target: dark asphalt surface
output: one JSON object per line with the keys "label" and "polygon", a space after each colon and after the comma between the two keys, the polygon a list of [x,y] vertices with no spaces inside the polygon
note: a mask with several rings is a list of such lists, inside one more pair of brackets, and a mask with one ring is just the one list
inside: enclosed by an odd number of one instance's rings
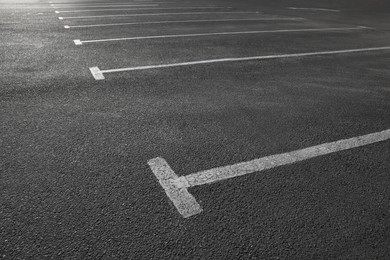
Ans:
{"label": "dark asphalt surface", "polygon": [[[188,189],[205,210],[200,214],[184,220],[167,197],[147,164],[148,159],[162,156],[179,176],[320,144],[390,129],[390,51],[260,61],[236,62],[107,74],[105,81],[95,81],[88,68],[94,66],[107,69],[208,59],[390,46],[390,5],[384,1],[280,0],[178,1],[160,6],[184,7],[210,5],[234,7],[231,11],[260,11],[256,14],[183,15],[58,20],[58,16],[96,15],[96,12],[56,14],[46,0],[0,0],[0,258],[7,259],[390,259],[390,142],[386,141],[212,184]],[[153,35],[310,28],[349,27],[367,26],[372,28],[357,31],[307,32],[216,36],[94,43],[75,46],[73,39],[85,40]],[[255,21],[146,25],[64,29],[63,25],[74,25],[167,20],[255,18],[302,17],[303,21]],[[65,10],[82,10],[80,6],[71,6],[66,3],[98,4],[99,0],[90,1],[60,0]],[[340,12],[286,9],[292,7],[338,8]],[[102,12],[97,15],[137,13],[133,11]]]}

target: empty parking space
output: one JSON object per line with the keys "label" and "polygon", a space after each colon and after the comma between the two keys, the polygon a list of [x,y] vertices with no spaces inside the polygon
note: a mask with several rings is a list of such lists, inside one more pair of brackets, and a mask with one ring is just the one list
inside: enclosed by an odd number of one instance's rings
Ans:
{"label": "empty parking space", "polygon": [[[158,10],[213,9],[233,9],[229,6],[201,7],[176,7],[159,4],[160,7],[132,9],[88,9],[59,11],[55,13],[99,13],[99,15],[69,16],[60,16],[59,20],[74,20],[64,25],[64,29],[80,29],[71,33],[81,37],[74,40],[75,45],[80,45],[84,52],[92,56],[98,65],[89,68],[95,80],[103,80],[107,74],[118,74],[118,78],[131,78],[138,75],[129,74],[141,70],[157,70],[156,74],[165,73],[168,68],[174,71],[177,67],[188,66],[207,66],[206,70],[218,72],[220,68],[225,66],[217,63],[251,62],[251,66],[262,68],[283,63],[283,61],[272,63],[260,61],[276,59],[298,59],[303,58],[318,59],[322,56],[342,55],[334,60],[347,59],[353,54],[364,59],[379,52],[387,56],[390,48],[385,36],[378,36],[374,28],[357,24],[345,26],[341,24],[334,25],[297,16],[290,17],[267,12],[242,10],[189,12],[162,12]],[[178,177],[163,159],[150,160],[151,167],[169,197],[183,216],[188,217],[201,212],[201,207],[187,190],[191,185],[185,177]],[[387,140],[382,138],[383,133],[387,136],[387,131],[340,141],[341,146],[351,149],[350,143],[365,143],[366,137],[381,136],[373,143]],[[333,143],[329,143],[322,146],[309,148],[297,152],[306,154],[310,158],[317,155],[317,151],[336,152],[328,147],[339,147]],[[272,167],[279,165],[266,157],[258,162],[259,169],[242,163],[243,171],[257,172],[266,167],[263,161],[271,162]],[[285,7],[290,10],[305,11],[339,12],[341,10],[321,8]],[[194,175],[206,175],[195,179],[225,179],[224,174],[213,174],[214,170]],[[113,50],[106,56],[104,51],[107,47]],[[328,57],[326,62],[332,64],[332,57]],[[229,169],[235,165],[226,170],[229,176],[234,173]],[[127,21],[117,21],[121,19],[132,19]],[[83,19],[93,20],[87,23]],[[280,154],[284,159],[288,155]],[[288,159],[286,164],[292,163]]]}
{"label": "empty parking space", "polygon": [[[353,25],[345,26],[339,25],[330,27],[325,23],[310,21],[302,17],[285,17],[272,14],[263,14],[258,11],[236,10],[225,12],[216,11],[196,12],[158,12],[159,8],[170,8],[160,5],[156,10],[152,8],[147,10],[114,10],[115,14],[109,14],[111,10],[97,10],[106,13],[99,15],[75,16],[59,16],[59,20],[76,20],[63,26],[65,29],[78,28],[83,30],[76,32],[71,32],[80,37],[73,40],[75,45],[104,44],[115,44],[109,58],[98,53],[96,60],[104,60],[106,64],[89,66],[95,78],[104,79],[103,74],[144,69],[163,68],[188,65],[194,65],[233,61],[258,60],[270,58],[296,57],[317,55],[387,50],[387,45],[356,45],[354,41],[350,41],[350,37],[361,38],[359,31],[368,31],[374,28],[360,25]],[[210,46],[219,40],[228,41],[228,46],[215,50]],[[109,61],[113,59],[116,63],[122,55],[133,58],[128,64],[121,62],[116,66]],[[278,34],[288,35],[291,44],[285,47]],[[98,19],[96,22],[80,24],[77,20]],[[322,42],[318,44],[311,44],[312,40],[316,41],[322,33]],[[92,52],[105,47],[96,47],[85,51]],[[332,40],[336,46],[332,49],[327,46]],[[219,5],[211,8],[232,8],[227,6]],[[123,22],[116,19],[128,18],[132,20]],[[145,60],[144,56],[148,62],[140,63],[136,60]],[[189,41],[198,43],[188,46]],[[234,44],[240,52],[234,51]],[[194,8],[182,6],[176,8]],[[99,38],[90,38],[98,34]],[[132,44],[132,48],[127,48],[128,44]],[[247,18],[248,14],[255,18]],[[107,19],[113,21],[103,23]],[[242,48],[244,44],[250,48]],[[348,42],[342,39],[348,37]],[[145,43],[148,48],[142,48]],[[278,40],[274,42],[275,35]],[[73,10],[73,12],[84,10]],[[210,19],[211,14],[214,19]],[[219,15],[219,19],[214,18]]]}
{"label": "empty parking space", "polygon": [[155,25],[178,24],[182,24],[211,23],[209,24],[218,23],[230,23],[234,22],[237,23],[242,22],[240,23],[251,22],[256,22],[279,21],[301,21],[305,18],[281,17],[264,17],[262,18],[236,18],[206,19],[200,19],[178,20],[171,20],[149,21],[131,22],[111,23],[93,24],[71,25],[65,25],[64,28],[67,29],[88,28],[99,27],[108,27],[123,26],[146,25]]}
{"label": "empty parking space", "polygon": [[27,0],[10,11],[0,10],[0,17],[7,17],[0,49],[4,56],[0,69],[6,75],[0,79],[0,142],[3,149],[0,153],[0,185],[5,199],[0,204],[0,237],[6,237],[0,243],[6,259],[30,259],[34,257],[136,259],[266,259],[343,258],[385,259],[388,254],[389,205],[390,133],[390,33],[386,17],[379,13],[375,16],[364,10],[359,13],[351,6],[305,1],[246,1],[215,0],[211,1],[81,0],[45,1]]}
{"label": "empty parking space", "polygon": [[355,27],[348,27],[330,28],[306,29],[308,28],[296,29],[287,29],[265,30],[257,30],[253,31],[249,30],[241,31],[209,32],[200,33],[184,34],[177,34],[157,35],[135,36],[131,37],[113,38],[100,39],[82,40],[74,40],[76,45],[80,45],[88,43],[99,43],[119,41],[147,40],[156,39],[176,38],[197,37],[219,36],[230,35],[258,34],[275,33],[281,33],[304,32],[310,32],[339,31],[360,30],[365,29],[369,29],[366,27],[359,26]]}

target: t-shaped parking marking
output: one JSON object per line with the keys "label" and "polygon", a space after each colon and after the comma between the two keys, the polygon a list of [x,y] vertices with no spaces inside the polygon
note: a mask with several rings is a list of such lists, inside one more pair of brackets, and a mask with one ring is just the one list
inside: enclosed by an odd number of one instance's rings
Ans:
{"label": "t-shaped parking marking", "polygon": [[186,187],[189,186],[185,183],[181,184],[180,181],[181,180],[185,181],[185,179],[180,179],[173,171],[167,163],[163,158],[156,158],[148,161],[148,163],[159,182],[164,189],[167,195],[182,216],[186,218],[199,213],[203,211],[194,197],[188,192]]}
{"label": "t-shaped parking marking", "polygon": [[149,160],[148,163],[167,195],[182,216],[185,218],[201,213],[202,209],[193,196],[186,190],[191,187],[207,184],[265,170],[302,161],[316,157],[371,144],[388,140],[390,139],[390,129],[384,131],[328,143],[286,153],[268,156],[250,161],[222,167],[215,168],[179,177],[176,175],[163,158],[159,157]]}

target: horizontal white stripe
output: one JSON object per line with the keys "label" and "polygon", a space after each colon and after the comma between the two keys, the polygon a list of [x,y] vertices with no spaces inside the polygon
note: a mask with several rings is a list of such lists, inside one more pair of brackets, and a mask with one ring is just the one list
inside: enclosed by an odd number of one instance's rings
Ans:
{"label": "horizontal white stripe", "polygon": [[260,12],[247,12],[241,11],[243,12],[193,12],[173,13],[152,13],[132,14],[112,15],[89,16],[69,17],[62,17],[62,19],[80,19],[97,18],[101,18],[120,17],[128,17],[147,16],[157,16],[176,15],[192,15],[211,14],[257,14]]}
{"label": "horizontal white stripe", "polygon": [[299,150],[265,157],[249,161],[198,172],[184,176],[178,177],[163,158],[155,158],[148,161],[150,167],[171,200],[174,204],[181,215],[186,218],[203,212],[200,206],[186,188],[203,185],[262,171],[303,161],[317,157],[381,142],[390,140],[390,129],[384,131],[323,144],[314,146]]}
{"label": "horizontal white stripe", "polygon": [[[50,4],[55,5],[76,5],[80,6],[93,4],[106,5],[115,5],[127,3],[125,2],[113,2],[107,1],[109,2],[99,1],[84,1],[82,2],[78,1],[74,1],[72,2],[49,2]],[[155,3],[160,1],[136,1],[132,0],[134,1],[127,1],[128,4],[129,3]],[[174,3],[177,1],[171,1],[168,3]],[[160,3],[167,3],[168,1],[166,2],[164,1]]]}
{"label": "horizontal white stripe", "polygon": [[120,11],[130,11],[149,10],[182,10],[201,9],[230,9],[233,7],[205,7],[199,6],[201,7],[185,7],[159,8],[161,7],[153,8],[133,8],[129,9],[125,8],[117,9],[102,9],[82,10],[74,10],[68,11],[70,10],[64,11],[56,11],[56,13],[71,13],[90,12],[101,12]]}
{"label": "horizontal white stripe", "polygon": [[367,29],[366,27],[358,26],[360,27],[344,28],[331,28],[309,29],[291,29],[273,30],[251,31],[228,32],[206,33],[192,34],[170,35],[147,36],[137,37],[113,38],[109,39],[87,40],[76,40],[82,43],[91,43],[108,42],[116,41],[139,40],[153,39],[170,38],[178,38],[189,37],[212,36],[226,35],[249,34],[254,34],[275,33],[298,32],[309,32],[332,31],[339,31],[354,30],[358,30]]}
{"label": "horizontal white stripe", "polygon": [[219,22],[252,21],[298,21],[307,20],[304,18],[282,18],[284,17],[279,18],[275,18],[272,17],[270,18],[239,19],[213,19],[207,20],[201,19],[203,20],[188,20],[166,21],[143,22],[141,22],[121,23],[99,24],[81,25],[67,26],[67,28],[79,28],[100,27],[119,26],[136,25],[157,24],[181,23],[194,23],[215,22]]}
{"label": "horizontal white stripe", "polygon": [[331,9],[319,8],[302,8],[294,7],[290,7],[287,9],[296,10],[305,10],[320,11],[336,12],[340,12],[340,10]]}
{"label": "horizontal white stripe", "polygon": [[113,7],[111,8],[120,7],[156,7],[160,5],[158,4],[124,4],[120,5],[109,5],[103,6],[97,5],[83,6],[79,6],[71,7],[73,6],[66,7],[62,6],[60,7],[56,6],[52,6],[53,8],[58,9],[64,9],[81,8],[102,8]]}

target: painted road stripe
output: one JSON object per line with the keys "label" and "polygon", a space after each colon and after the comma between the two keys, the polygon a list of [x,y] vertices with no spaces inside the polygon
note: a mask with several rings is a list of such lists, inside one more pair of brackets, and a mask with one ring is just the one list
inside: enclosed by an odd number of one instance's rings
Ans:
{"label": "painted road stripe", "polygon": [[169,35],[147,36],[136,37],[114,38],[109,39],[87,40],[74,40],[75,45],[81,45],[85,43],[93,43],[108,42],[117,41],[140,40],[152,39],[171,38],[195,37],[206,36],[212,36],[227,35],[250,34],[276,33],[295,32],[309,32],[332,31],[337,31],[358,30],[367,29],[367,27],[361,26],[356,27],[338,28],[331,28],[309,29],[293,29],[273,30],[251,31],[226,32],[209,33],[187,34]]}
{"label": "painted road stripe", "polygon": [[178,177],[163,158],[159,157],[149,160],[148,163],[152,171],[165,191],[168,197],[173,203],[176,208],[181,215],[186,218],[196,215],[202,212],[201,208],[194,197],[188,192],[187,188],[203,185],[262,171],[307,160],[317,157],[364,146],[388,140],[390,139],[390,129],[384,131],[323,144],[281,154],[273,155],[249,161],[198,172],[184,176]]}
{"label": "painted road stripe", "polygon": [[187,218],[193,215],[201,213],[202,209],[194,197],[190,194],[186,188],[178,188],[173,181],[179,179],[179,178],[173,171],[163,158],[157,158],[148,161],[149,166],[157,178],[160,184],[164,188],[165,192],[168,197],[172,202],[178,211],[183,217]]}
{"label": "painted road stripe", "polygon": [[174,1],[169,1],[164,2],[160,1],[129,1],[127,2],[118,2],[114,3],[110,2],[86,2],[82,3],[78,2],[69,3],[51,3],[51,5],[66,6],[70,6],[68,5],[80,7],[84,6],[97,5],[101,6],[112,5],[134,4],[157,4],[174,3],[178,3]]}
{"label": "painted road stripe", "polygon": [[243,12],[238,11],[240,12],[193,12],[173,13],[152,13],[132,14],[112,15],[89,16],[68,17],[59,17],[60,20],[67,19],[82,19],[97,18],[101,18],[122,17],[126,17],[147,16],[155,16],[176,15],[191,15],[212,14],[260,14],[260,12],[249,12],[241,11]]}
{"label": "painted road stripe", "polygon": [[177,63],[166,64],[145,66],[132,67],[115,69],[101,70],[97,67],[90,68],[93,76],[96,80],[101,80],[105,79],[104,76],[105,73],[112,73],[142,70],[155,69],[175,67],[208,64],[226,62],[252,61],[259,60],[279,59],[284,58],[295,58],[311,56],[319,56],[326,55],[343,54],[354,53],[379,51],[390,50],[390,45],[385,47],[364,48],[358,49],[351,49],[331,51],[313,52],[304,53],[286,54],[275,55],[259,56],[248,57],[234,58],[226,58],[206,60]]}
{"label": "painted road stripe", "polygon": [[72,26],[66,25],[63,27],[67,29],[74,28],[83,28],[98,27],[119,26],[137,25],[156,24],[182,23],[194,23],[215,22],[225,22],[246,21],[299,21],[306,20],[305,18],[295,17],[292,18],[288,17],[281,17],[279,18],[275,17],[271,17],[269,18],[237,19],[226,19],[194,20],[188,20],[166,21],[143,22],[119,23],[101,24],[82,25],[78,25]]}
{"label": "painted road stripe", "polygon": [[149,10],[182,10],[201,9],[232,9],[232,7],[205,7],[199,6],[201,7],[181,7],[163,8],[159,8],[161,7],[155,8],[133,8],[129,9],[125,8],[119,9],[102,9],[82,10],[74,10],[68,11],[70,10],[64,11],[55,11],[55,13],[70,13],[89,12],[98,12],[123,11],[130,11]]}
{"label": "painted road stripe", "polygon": [[94,5],[104,6],[111,5],[115,5],[134,4],[154,4],[159,2],[142,1],[144,2],[134,2],[128,1],[130,2],[125,2],[107,3],[99,2],[81,3],[51,3],[51,5],[66,6],[75,6],[80,7]]}
{"label": "painted road stripe", "polygon": [[319,11],[335,12],[340,12],[340,10],[333,9],[317,8],[304,8],[292,7],[288,7],[288,9],[295,10],[304,10]]}
{"label": "painted road stripe", "polygon": [[97,67],[94,67],[90,68],[90,71],[95,79],[97,80],[101,80],[105,79],[105,78],[101,70]]}
{"label": "painted road stripe", "polygon": [[148,4],[158,4],[171,3],[175,3],[177,2],[169,1],[171,2],[152,1],[131,1],[125,2],[127,1],[123,2],[115,2],[117,3],[111,2],[105,2],[107,3],[102,2],[98,2],[80,3],[81,2],[75,3],[77,2],[71,3],[53,3],[50,5],[56,5],[65,7],[68,6],[82,7],[97,6],[104,6],[117,5],[121,5]]}
{"label": "painted road stripe", "polygon": [[124,4],[120,5],[113,5],[101,6],[97,5],[93,6],[84,6],[66,7],[60,6],[62,7],[54,6],[52,5],[53,8],[58,9],[63,9],[80,8],[101,8],[114,7],[112,8],[119,7],[156,7],[160,5],[158,4]]}

